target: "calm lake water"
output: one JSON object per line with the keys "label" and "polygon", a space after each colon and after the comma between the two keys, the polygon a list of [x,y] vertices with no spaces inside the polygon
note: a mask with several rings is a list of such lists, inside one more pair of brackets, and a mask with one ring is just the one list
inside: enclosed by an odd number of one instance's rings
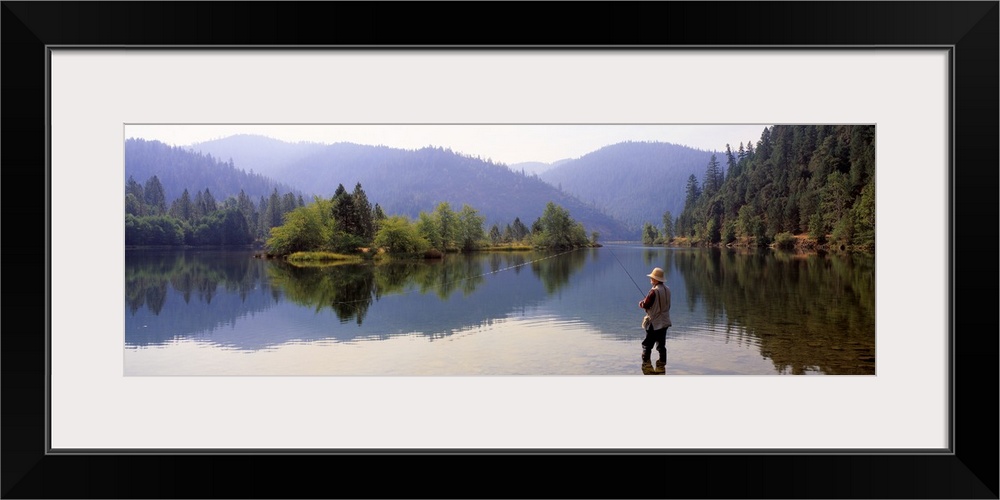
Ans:
{"label": "calm lake water", "polygon": [[[127,250],[125,256],[125,376],[199,375],[456,376],[569,375],[874,375],[876,371],[874,256],[804,255],[765,250],[751,252],[710,249],[672,249],[611,243],[603,247],[565,252],[504,252],[447,255],[440,260],[298,268],[281,261],[256,260],[250,251],[214,250]],[[663,267],[672,295],[672,325],[667,334],[668,363],[661,371],[641,364],[642,314],[637,304],[649,287],[646,275],[653,267]]]}

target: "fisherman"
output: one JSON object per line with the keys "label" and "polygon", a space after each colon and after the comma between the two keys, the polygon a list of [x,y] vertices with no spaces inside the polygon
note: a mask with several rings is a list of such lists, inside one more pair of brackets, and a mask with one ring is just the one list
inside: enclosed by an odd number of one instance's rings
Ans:
{"label": "fisherman", "polygon": [[651,324],[646,329],[646,336],[642,343],[642,360],[643,364],[650,363],[651,349],[655,346],[659,356],[656,366],[664,366],[666,362],[666,351],[665,342],[667,329],[672,325],[670,318],[671,298],[671,291],[665,284],[664,271],[657,266],[647,275],[650,279],[651,289],[643,300],[639,302],[639,307],[645,310]]}

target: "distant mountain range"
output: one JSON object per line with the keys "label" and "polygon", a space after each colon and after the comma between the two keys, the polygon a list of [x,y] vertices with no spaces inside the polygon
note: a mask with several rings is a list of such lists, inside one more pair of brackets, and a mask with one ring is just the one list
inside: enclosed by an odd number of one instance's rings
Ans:
{"label": "distant mountain range", "polygon": [[[598,232],[602,241],[639,239],[643,221],[661,225],[663,213],[669,209],[675,218],[683,208],[687,178],[693,174],[700,180],[713,153],[663,142],[627,142],[610,145],[581,157],[551,163],[531,162],[508,166],[434,147],[411,150],[348,143],[324,144],[303,142],[291,143],[260,136],[238,135],[179,148],[133,139],[126,141],[125,180],[131,175],[140,183],[156,173],[170,201],[186,189],[192,192],[203,190],[210,181],[213,195],[220,200],[236,194],[253,180],[255,190],[246,193],[256,200],[261,190],[294,191],[309,201],[313,195],[329,198],[340,184],[350,192],[359,182],[371,203],[380,205],[385,213],[415,217],[422,211],[431,212],[441,202],[448,202],[456,212],[467,203],[485,217],[487,230],[495,223],[502,227],[518,218],[528,226],[541,215],[546,204],[551,201],[563,207],[590,232]],[[149,156],[160,150],[165,159],[153,162]]]}
{"label": "distant mountain range", "polygon": [[[542,180],[599,208],[624,224],[637,235],[645,221],[660,227],[665,210],[670,211],[673,218],[677,217],[684,207],[688,177],[694,174],[700,183],[713,153],[663,142],[625,142],[604,147],[574,160],[562,163],[539,174]],[[717,158],[722,165],[723,158]]]}
{"label": "distant mountain range", "polygon": [[536,162],[523,162],[509,165],[511,169],[517,172],[521,172],[528,175],[535,174],[537,175],[549,170],[557,166],[567,162],[572,161],[572,159],[563,159],[552,163]]}

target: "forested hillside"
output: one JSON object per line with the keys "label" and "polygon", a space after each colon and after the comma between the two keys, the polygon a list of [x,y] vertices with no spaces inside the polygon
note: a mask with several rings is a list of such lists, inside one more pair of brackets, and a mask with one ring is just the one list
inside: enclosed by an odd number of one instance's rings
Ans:
{"label": "forested hillside", "polygon": [[697,244],[793,245],[796,235],[805,235],[819,244],[830,243],[838,247],[873,250],[875,241],[875,125],[777,125],[764,130],[754,147],[733,151],[729,148],[723,156],[706,165],[700,177],[693,175],[687,180],[685,206],[680,214],[653,219],[647,229],[657,231],[662,220],[667,239],[675,234]]}
{"label": "forested hillside", "polygon": [[686,181],[692,173],[702,173],[712,153],[683,146],[660,142],[625,142],[605,147],[576,159],[561,164],[540,174],[540,178],[561,190],[595,206],[625,224],[630,232],[630,239],[638,239],[643,222],[660,218],[666,209],[678,214],[684,206]]}
{"label": "forested hillside", "polygon": [[[476,207],[488,227],[494,224],[504,227],[516,220],[532,221],[541,216],[549,202],[564,208],[590,232],[598,232],[601,238],[635,239],[636,235],[614,219],[543,182],[536,176],[517,173],[502,165],[439,148],[410,150],[342,143],[315,148],[304,143],[284,151],[296,151],[289,157],[280,156],[274,140],[246,135],[228,145],[242,144],[253,150],[272,150],[273,171],[282,172],[280,182],[256,173],[247,173],[242,165],[231,159],[224,162],[209,154],[152,141],[129,139],[126,143],[126,184],[144,186],[155,177],[155,189],[132,198],[141,202],[130,213],[145,216],[168,214],[177,202],[175,219],[193,221],[213,210],[197,204],[198,199],[209,197],[220,202],[229,198],[250,199],[252,204],[242,203],[248,225],[258,238],[266,235],[269,228],[280,224],[280,216],[296,205],[282,200],[311,200],[313,196],[331,199],[338,187],[362,185],[369,199],[379,204],[386,214],[417,217],[421,211],[431,212],[443,201],[459,208],[466,204]],[[262,139],[264,146],[252,147],[253,139]],[[190,199],[195,211],[186,209]],[[314,152],[303,157],[301,152],[306,150]]]}
{"label": "forested hillside", "polygon": [[141,139],[128,139],[125,143],[125,181],[130,177],[142,185],[155,175],[159,179],[167,205],[180,196],[186,188],[191,194],[207,190],[220,200],[230,196],[236,196],[242,191],[254,200],[268,196],[276,189],[281,193],[296,191],[288,185],[257,173],[248,173],[244,167],[229,159],[224,161],[206,153],[190,151],[184,148],[171,146],[158,141],[149,141]]}
{"label": "forested hillside", "polygon": [[[187,189],[197,216],[198,199],[250,198],[254,206],[242,208],[250,228],[259,237],[280,222],[280,215],[314,196],[330,199],[338,187],[362,185],[369,199],[389,214],[415,218],[445,202],[454,207],[475,206],[487,227],[537,219],[551,201],[604,240],[638,240],[661,243],[679,237],[689,244],[786,245],[795,237],[865,249],[874,246],[874,215],[875,127],[870,125],[779,125],[765,129],[757,143],[719,144],[721,152],[711,152],[663,142],[625,142],[604,147],[577,159],[558,161],[538,175],[528,171],[545,165],[528,163],[521,169],[434,146],[415,150],[353,144],[288,143],[260,136],[236,136],[198,145],[214,152],[167,146],[156,141],[126,140],[126,179],[142,185],[157,177],[152,198],[162,189],[165,200],[147,199],[131,213],[147,215],[168,211]],[[281,177],[265,177],[260,171],[274,172]],[[253,173],[243,162],[256,166]]]}
{"label": "forested hillside", "polygon": [[287,186],[257,174],[248,174],[231,162],[220,162],[208,154],[196,153],[154,141],[130,139],[125,142],[125,178],[124,189],[125,219],[125,245],[241,245],[259,241],[269,235],[271,228],[282,224],[283,215],[305,204],[301,194],[293,192]]}

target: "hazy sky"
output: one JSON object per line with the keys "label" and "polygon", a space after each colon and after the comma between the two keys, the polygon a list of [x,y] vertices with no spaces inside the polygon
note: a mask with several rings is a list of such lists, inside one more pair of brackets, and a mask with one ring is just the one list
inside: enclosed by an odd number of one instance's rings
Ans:
{"label": "hazy sky", "polygon": [[381,145],[403,149],[417,149],[428,146],[449,148],[456,152],[510,165],[522,162],[537,161],[548,163],[563,159],[576,158],[608,145],[626,141],[650,141],[667,142],[704,150],[724,152],[727,143],[736,151],[741,143],[756,142],[767,125],[704,125],[700,124],[686,125],[491,125],[366,125],[148,125],[126,124],[124,138],[139,138],[159,141],[176,146],[184,146],[237,134],[258,134],[289,142],[301,141],[325,143],[348,142],[372,145]]}

